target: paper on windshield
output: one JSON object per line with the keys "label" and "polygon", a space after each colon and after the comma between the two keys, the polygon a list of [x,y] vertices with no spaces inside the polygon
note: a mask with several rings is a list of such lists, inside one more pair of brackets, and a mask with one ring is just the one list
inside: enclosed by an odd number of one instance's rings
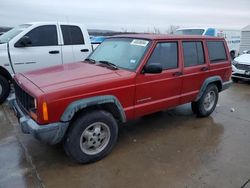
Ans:
{"label": "paper on windshield", "polygon": [[147,44],[150,42],[146,40],[136,39],[134,39],[131,43],[131,45],[142,46],[144,47],[148,45]]}

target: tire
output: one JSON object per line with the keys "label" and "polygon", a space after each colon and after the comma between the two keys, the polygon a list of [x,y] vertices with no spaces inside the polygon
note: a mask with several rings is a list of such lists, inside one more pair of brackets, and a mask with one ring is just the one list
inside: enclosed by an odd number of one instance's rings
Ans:
{"label": "tire", "polygon": [[0,75],[0,104],[2,104],[6,99],[9,95],[10,91],[10,85],[7,79],[4,77]]}
{"label": "tire", "polygon": [[238,78],[232,77],[232,81],[236,83],[238,83],[240,79]]}
{"label": "tire", "polygon": [[[214,110],[217,104],[219,95],[218,93],[218,89],[216,85],[212,84],[210,85],[208,85],[206,89],[201,98],[197,101],[195,106],[193,107],[195,108],[194,110],[196,113],[198,117],[206,117],[210,115]],[[210,99],[209,97],[210,94]]]}
{"label": "tire", "polygon": [[[64,149],[67,155],[75,161],[82,164],[94,162],[99,160],[103,158],[111,151],[115,144],[117,140],[118,134],[118,126],[116,121],[112,115],[108,112],[100,110],[96,110],[79,116],[70,126],[72,126],[68,132],[64,141]],[[100,129],[97,127],[101,127]]]}

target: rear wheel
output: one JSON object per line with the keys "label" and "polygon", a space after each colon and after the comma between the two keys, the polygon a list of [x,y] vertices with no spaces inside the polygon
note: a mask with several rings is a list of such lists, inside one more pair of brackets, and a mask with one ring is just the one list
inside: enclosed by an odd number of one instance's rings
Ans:
{"label": "rear wheel", "polygon": [[195,114],[197,114],[198,117],[205,117],[210,115],[214,110],[217,104],[218,100],[218,89],[216,85],[213,84],[208,86],[200,99],[196,102],[192,102],[192,109]]}
{"label": "rear wheel", "polygon": [[99,110],[100,111],[93,111],[86,114],[78,118],[73,122],[65,140],[64,145],[65,152],[74,160],[79,163],[88,163],[97,161],[103,158],[111,151],[115,144],[118,136],[118,126],[116,121],[112,115],[108,112]]}
{"label": "rear wheel", "polygon": [[10,85],[7,79],[4,77],[0,75],[0,104],[2,104],[6,99],[9,95],[10,91]]}

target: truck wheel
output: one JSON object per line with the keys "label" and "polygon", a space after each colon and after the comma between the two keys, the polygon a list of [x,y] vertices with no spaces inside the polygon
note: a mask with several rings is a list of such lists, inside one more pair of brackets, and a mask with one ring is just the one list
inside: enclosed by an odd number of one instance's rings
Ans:
{"label": "truck wheel", "polygon": [[214,110],[217,104],[218,100],[218,89],[216,85],[212,84],[213,85],[208,85],[208,86],[200,99],[196,102],[197,104],[195,106],[195,110],[198,117],[206,117],[210,115]]}
{"label": "truck wheel", "polygon": [[10,85],[7,79],[4,77],[0,75],[0,104],[2,104],[6,99],[9,95],[10,91]]}
{"label": "truck wheel", "polygon": [[77,162],[83,164],[97,161],[103,158],[111,151],[115,144],[117,140],[118,134],[118,126],[116,121],[110,113],[105,111],[100,110],[98,111],[93,111],[86,114],[78,118],[73,122],[64,142],[64,149],[68,156]]}

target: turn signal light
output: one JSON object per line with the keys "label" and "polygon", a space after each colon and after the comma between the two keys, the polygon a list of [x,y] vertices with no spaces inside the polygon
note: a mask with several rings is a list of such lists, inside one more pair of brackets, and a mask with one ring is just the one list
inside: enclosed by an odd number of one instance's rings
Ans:
{"label": "turn signal light", "polygon": [[45,102],[44,101],[42,107],[43,113],[43,117],[44,121],[48,121],[48,114],[47,103]]}

